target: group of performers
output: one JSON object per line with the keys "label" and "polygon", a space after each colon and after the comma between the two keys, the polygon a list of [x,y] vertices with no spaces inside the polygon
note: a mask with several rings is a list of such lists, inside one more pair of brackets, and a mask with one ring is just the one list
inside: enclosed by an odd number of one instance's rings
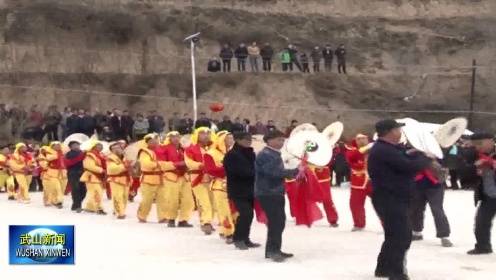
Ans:
{"label": "group of performers", "polygon": [[[166,224],[170,227],[192,227],[189,221],[194,209],[198,210],[200,218],[200,228],[207,236],[215,232],[214,221],[216,217],[219,233],[228,243],[232,243],[237,212],[227,195],[226,176],[222,160],[234,143],[233,136],[228,131],[221,131],[215,134],[209,128],[201,127],[193,133],[190,146],[183,148],[180,143],[180,134],[175,131],[167,133],[165,143],[161,143],[157,134],[148,134],[143,139],[143,144],[136,159],[129,159],[124,155],[125,141],[120,141],[110,144],[110,155],[102,156],[102,144],[95,140],[90,147],[75,158],[68,158],[61,142],[53,142],[48,146],[42,147],[36,157],[29,153],[25,144],[19,142],[11,154],[8,147],[3,147],[0,157],[0,186],[6,186],[9,199],[29,203],[29,184],[32,178],[31,174],[37,163],[41,169],[40,177],[44,187],[43,198],[45,206],[63,207],[64,193],[69,193],[67,170],[78,164],[82,165],[82,171],[77,188],[86,187],[86,203],[84,207],[73,204],[72,210],[79,212],[85,211],[105,215],[102,199],[106,189],[108,198],[112,199],[113,213],[117,219],[125,219],[128,201],[133,199],[139,187],[141,194],[141,200],[137,213],[139,223],[146,223],[154,202],[156,206],[158,222]],[[299,181],[295,179],[285,181],[291,214],[297,223],[309,226],[323,216],[316,203],[322,203],[330,227],[338,227],[338,214],[333,201],[331,191],[332,178],[330,168],[313,166],[309,164],[305,181]],[[354,225],[352,231],[362,231],[366,225],[365,204],[366,198],[371,196],[372,188],[367,172],[367,154],[372,146],[367,135],[359,133],[350,144],[346,146],[346,158],[351,168],[351,189],[349,203]],[[302,189],[311,184],[319,185],[320,196],[311,202],[305,201]],[[80,143],[72,142],[68,145],[71,150],[78,150]],[[436,223],[443,223],[447,223],[447,219],[436,219]],[[448,233],[443,233],[438,237],[446,239]],[[418,215],[423,219],[423,212]]]}

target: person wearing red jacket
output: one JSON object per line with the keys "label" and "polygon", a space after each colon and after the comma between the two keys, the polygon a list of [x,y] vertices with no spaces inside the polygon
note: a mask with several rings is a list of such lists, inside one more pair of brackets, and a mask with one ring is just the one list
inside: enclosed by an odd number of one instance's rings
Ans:
{"label": "person wearing red jacket", "polygon": [[367,171],[367,159],[368,153],[373,143],[369,143],[368,136],[364,134],[358,134],[350,144],[346,146],[345,156],[351,170],[350,185],[351,189],[350,198],[350,209],[352,213],[354,224],[352,231],[360,231],[364,229],[366,225],[365,203],[367,196],[370,197],[372,193],[372,188]]}
{"label": "person wearing red jacket", "polygon": [[164,171],[164,184],[169,190],[168,202],[166,214],[166,218],[168,221],[168,227],[176,227],[176,219],[178,219],[177,227],[187,228],[192,227],[188,222],[190,219],[194,206],[194,200],[190,183],[186,179],[187,174],[186,173],[187,169],[184,160],[184,150],[180,143],[180,134],[176,131],[172,131],[167,134],[164,144],[160,149],[167,167]]}
{"label": "person wearing red jacket", "polygon": [[313,171],[322,189],[323,193],[323,200],[322,202],[324,210],[326,214],[327,220],[332,227],[338,227],[338,215],[337,211],[333,202],[331,190],[331,172],[328,166],[321,168],[315,168]]}

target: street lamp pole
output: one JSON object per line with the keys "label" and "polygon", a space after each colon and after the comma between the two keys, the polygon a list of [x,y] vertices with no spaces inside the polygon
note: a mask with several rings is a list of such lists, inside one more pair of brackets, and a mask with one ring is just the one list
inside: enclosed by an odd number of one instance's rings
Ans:
{"label": "street lamp pole", "polygon": [[196,124],[197,118],[197,110],[198,112],[197,103],[196,81],[195,64],[195,58],[194,54],[195,48],[195,43],[199,41],[199,37],[200,33],[196,33],[185,38],[184,42],[185,41],[189,40],[190,42],[191,60],[191,64],[192,74],[191,72],[192,80],[192,84],[193,106],[193,120],[194,124]]}

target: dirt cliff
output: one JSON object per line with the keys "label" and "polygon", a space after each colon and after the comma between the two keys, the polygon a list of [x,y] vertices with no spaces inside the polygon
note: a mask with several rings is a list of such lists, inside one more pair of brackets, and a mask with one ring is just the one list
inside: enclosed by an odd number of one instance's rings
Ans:
{"label": "dirt cliff", "polygon": [[[496,54],[496,2],[488,0],[452,1],[404,0],[374,1],[272,0],[206,0],[174,1],[104,0],[94,1],[2,0],[0,4],[0,100],[5,103],[17,102],[27,107],[35,103],[44,106],[55,104],[105,109],[126,106],[136,112],[154,108],[166,114],[172,111],[187,112],[191,110],[191,91],[189,45],[182,42],[185,36],[200,31],[202,35],[196,51],[200,111],[206,111],[212,102],[224,102],[229,115],[276,120],[280,126],[292,118],[325,125],[339,118],[355,131],[362,129],[380,117],[409,115],[424,120],[441,122],[462,113],[428,113],[436,110],[469,111],[473,59],[478,59],[474,111],[491,111],[494,101]],[[254,42],[270,42],[278,50],[293,42],[301,52],[329,42],[333,47],[345,42],[347,47],[349,75],[282,73],[277,63],[274,73],[206,73],[206,64],[211,57],[218,54],[219,45],[226,42],[235,44]],[[476,113],[473,118],[477,126],[490,125],[495,118],[491,115]],[[411,113],[420,110],[425,113]]]}

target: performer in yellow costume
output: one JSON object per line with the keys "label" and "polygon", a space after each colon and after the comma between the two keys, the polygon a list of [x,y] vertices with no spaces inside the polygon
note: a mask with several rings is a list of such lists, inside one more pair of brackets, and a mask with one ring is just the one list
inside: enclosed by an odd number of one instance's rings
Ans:
{"label": "performer in yellow costume", "polygon": [[131,165],[130,161],[125,158],[123,151],[119,142],[116,142],[110,146],[111,154],[106,158],[107,172],[107,181],[109,184],[111,189],[114,212],[114,215],[119,219],[126,219],[126,210],[131,182],[130,171]]}
{"label": "performer in yellow costume", "polygon": [[155,199],[157,211],[157,216],[159,223],[166,223],[167,221],[166,217],[167,205],[167,190],[164,185],[163,174],[165,163],[158,160],[156,152],[159,142],[158,134],[148,134],[144,136],[144,141],[147,147],[142,147],[138,153],[138,157],[142,174],[141,177],[141,184],[140,188],[142,200],[138,209],[137,214],[139,222],[143,223],[147,223],[147,218],[151,209],[152,205]]}
{"label": "performer in yellow costume", "polygon": [[191,145],[185,149],[185,162],[190,172],[191,186],[199,209],[200,217],[201,229],[206,235],[210,235],[214,230],[212,223],[215,211],[213,195],[210,189],[211,177],[205,173],[204,166],[204,155],[208,150],[212,143],[211,140],[211,132],[209,128],[201,127],[196,129],[191,138]]}
{"label": "performer in yellow costume", "polygon": [[15,145],[15,150],[12,156],[9,160],[9,165],[14,177],[17,182],[19,187],[17,199],[21,202],[27,204],[30,202],[29,187],[32,177],[32,172],[34,168],[33,160],[31,155],[27,153],[27,146],[23,143],[19,143]]}
{"label": "performer in yellow costume", "polygon": [[176,131],[172,131],[167,134],[167,137],[163,145],[158,153],[163,155],[165,162],[164,171],[164,183],[169,192],[168,197],[166,217],[168,221],[168,227],[176,227],[176,219],[178,219],[177,227],[192,227],[192,225],[188,223],[194,208],[194,201],[190,182],[186,178],[187,174],[186,173],[187,170],[184,159],[184,151],[180,143],[180,134]]}
{"label": "performer in yellow costume", "polygon": [[46,159],[47,150],[51,148],[48,146],[44,146],[40,148],[38,156],[38,163],[40,167],[40,178],[42,182],[43,186],[43,201],[45,206],[53,206],[52,199],[53,195],[52,193],[52,189],[50,183],[50,179],[47,175],[48,168],[48,162]]}
{"label": "performer in yellow costume", "polygon": [[49,185],[50,203],[54,205],[58,208],[62,208],[63,202],[63,198],[65,190],[67,183],[67,171],[64,162],[64,155],[62,151],[61,142],[55,141],[51,143],[49,148],[45,149],[45,159],[48,164],[48,168],[45,175],[48,180]]}
{"label": "performer in yellow costume", "polygon": [[205,153],[204,158],[205,172],[213,178],[211,186],[211,190],[213,194],[218,216],[219,217],[220,227],[219,233],[221,237],[226,237],[226,244],[231,244],[235,226],[234,222],[236,218],[233,214],[227,193],[226,176],[223,166],[223,160],[226,153],[234,144],[233,136],[227,131],[222,131],[217,133],[217,136],[211,148]]}
{"label": "performer in yellow costume", "polygon": [[10,153],[10,150],[8,146],[3,146],[1,147],[0,156],[0,190],[2,191],[6,191],[7,187],[6,188],[8,178],[10,177],[8,162],[8,157]]}
{"label": "performer in yellow costume", "polygon": [[101,198],[104,192],[105,183],[106,165],[105,159],[101,153],[103,147],[101,143],[97,141],[93,141],[90,146],[83,162],[84,171],[79,181],[86,183],[88,201],[87,202],[84,210],[88,212],[93,212],[102,215],[108,214],[105,212],[101,203]]}

